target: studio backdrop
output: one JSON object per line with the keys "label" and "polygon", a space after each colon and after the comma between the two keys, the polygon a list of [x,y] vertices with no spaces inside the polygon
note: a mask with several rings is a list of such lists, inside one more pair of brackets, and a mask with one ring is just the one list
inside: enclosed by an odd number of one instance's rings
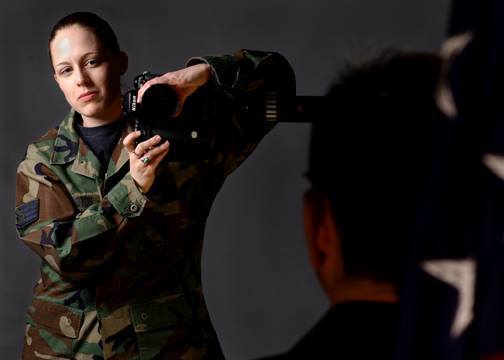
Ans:
{"label": "studio backdrop", "polygon": [[[53,79],[47,52],[48,33],[55,22],[68,13],[81,10],[93,11],[108,20],[117,33],[121,47],[129,54],[129,69],[123,80],[125,92],[135,76],[145,70],[162,73],[182,67],[190,56],[230,53],[242,48],[278,51],[289,60],[296,73],[298,95],[323,95],[345,61],[383,47],[437,50],[446,34],[449,0],[316,0],[310,1],[272,0],[240,1],[140,1],[126,0],[118,2],[91,0],[85,2],[53,0],[49,1],[18,0],[3,3],[0,13],[0,79],[0,120],[1,179],[0,216],[1,226],[0,259],[0,359],[19,359],[24,329],[24,314],[31,298],[31,290],[37,278],[39,259],[17,239],[14,226],[14,183],[16,166],[23,157],[27,144],[61,121],[69,109]],[[269,133],[249,159],[227,180],[217,198],[207,224],[203,258],[203,282],[208,308],[226,357],[230,359],[249,359],[286,350],[306,332],[327,309],[328,304],[310,268],[305,250],[302,223],[302,196],[307,184],[302,175],[306,168],[310,126],[306,124],[280,124]]]}

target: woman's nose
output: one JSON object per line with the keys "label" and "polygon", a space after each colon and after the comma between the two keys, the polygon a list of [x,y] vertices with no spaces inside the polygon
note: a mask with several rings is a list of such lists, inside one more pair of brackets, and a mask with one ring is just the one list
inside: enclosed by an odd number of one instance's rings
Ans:
{"label": "woman's nose", "polygon": [[89,78],[86,72],[82,70],[79,69],[75,71],[75,80],[77,85],[80,86],[85,85],[89,82]]}

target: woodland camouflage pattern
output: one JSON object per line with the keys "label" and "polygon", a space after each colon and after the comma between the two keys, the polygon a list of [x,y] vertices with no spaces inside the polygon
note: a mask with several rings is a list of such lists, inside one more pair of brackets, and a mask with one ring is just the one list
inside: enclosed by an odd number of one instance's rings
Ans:
{"label": "woodland camouflage pattern", "polygon": [[125,126],[107,169],[101,169],[98,160],[75,131],[74,124],[80,115],[72,111],[58,127],[51,130],[28,147],[26,157],[17,168],[16,227],[21,240],[42,258],[40,270],[41,276],[34,289],[34,299],[27,313],[23,359],[75,359],[79,360],[118,359],[219,359],[223,357],[203,299],[201,285],[201,253],[205,223],[213,201],[225,179],[252,151],[271,126],[254,96],[264,85],[295,89],[293,72],[285,59],[279,54],[243,50],[234,55],[193,58],[188,63],[206,62],[211,66],[213,83],[228,95],[229,102],[219,116],[210,159],[194,163],[168,162],[158,168],[155,184],[147,196],[139,191],[129,173],[128,152],[122,147],[122,140],[132,129],[131,123]]}

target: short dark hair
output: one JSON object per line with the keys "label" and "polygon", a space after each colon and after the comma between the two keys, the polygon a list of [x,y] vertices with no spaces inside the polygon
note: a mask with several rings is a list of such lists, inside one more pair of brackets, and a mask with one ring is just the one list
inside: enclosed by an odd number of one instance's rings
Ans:
{"label": "short dark hair", "polygon": [[434,94],[439,79],[441,60],[436,54],[411,52],[387,49],[371,60],[347,66],[337,82],[333,84],[328,93],[331,103],[331,109],[325,118],[315,119],[312,130],[308,175],[315,191],[320,191],[329,199],[342,240],[342,250],[345,268],[348,274],[371,276],[379,280],[399,282],[403,273],[402,267],[407,247],[407,241],[415,216],[417,202],[431,160],[433,127],[439,115],[434,98]]}
{"label": "short dark hair", "polygon": [[51,31],[48,43],[49,53],[49,57],[52,64],[52,58],[50,49],[50,45],[59,30],[72,25],[79,25],[91,30],[103,45],[116,55],[120,53],[120,48],[116,34],[112,28],[104,19],[93,13],[81,11],[83,12],[76,12],[68,15],[59,20],[53,27]]}

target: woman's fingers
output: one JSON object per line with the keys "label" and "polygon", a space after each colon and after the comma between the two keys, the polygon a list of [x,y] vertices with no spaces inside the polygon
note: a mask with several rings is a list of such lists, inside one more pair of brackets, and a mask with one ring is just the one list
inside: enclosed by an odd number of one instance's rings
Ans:
{"label": "woman's fingers", "polygon": [[126,136],[123,141],[123,144],[128,152],[129,153],[131,153],[135,151],[136,143],[135,145],[135,140],[138,139],[141,134],[141,132],[139,131],[133,131]]}
{"label": "woman's fingers", "polygon": [[149,163],[149,165],[152,165],[155,169],[167,154],[168,154],[169,150],[169,144],[167,140],[166,142],[161,145],[160,148],[162,147],[159,152]]}
{"label": "woman's fingers", "polygon": [[172,116],[174,117],[178,117],[182,112],[183,107],[187,96],[184,96],[179,94],[178,96],[177,103],[177,107],[175,111]]}
{"label": "woman's fingers", "polygon": [[[137,185],[142,192],[147,192],[154,182],[157,167],[163,158],[165,157],[169,150],[169,145],[168,140],[159,145],[149,149],[140,156],[137,155],[134,151],[130,152],[130,172]],[[152,138],[140,144],[138,144],[143,146],[152,145]],[[156,144],[160,140],[155,140]]]}
{"label": "woman's fingers", "polygon": [[[166,141],[160,145],[155,147],[148,151],[144,153],[140,159],[140,161],[144,162],[145,165],[154,165],[157,158],[160,155],[164,152],[167,152],[169,145],[168,141]],[[147,158],[148,160],[147,161],[143,160],[143,159]]]}
{"label": "woman's fingers", "polygon": [[142,156],[148,151],[156,146],[161,140],[161,136],[157,135],[155,135],[149,139],[138,144],[134,149],[134,153],[138,156]]}
{"label": "woman's fingers", "polygon": [[[157,156],[164,152],[167,152],[169,145],[167,139],[163,144],[158,145],[162,139],[160,135],[156,135],[147,140],[137,144],[135,142],[141,134],[140,131],[135,131],[128,134],[123,141],[123,143],[130,155],[135,155],[131,159],[137,159],[142,162],[146,165],[151,163]],[[146,158],[149,160],[141,160]]]}
{"label": "woman's fingers", "polygon": [[138,91],[137,98],[137,102],[140,103],[142,102],[143,95],[151,86],[156,84],[160,82],[159,81],[157,77],[155,78],[150,80],[145,83]]}
{"label": "woman's fingers", "polygon": [[161,76],[157,77],[156,77],[146,82],[138,91],[137,102],[140,103],[142,102],[143,96],[148,89],[152,86],[158,84],[172,85],[176,84],[176,81],[172,78],[171,73],[167,73]]}
{"label": "woman's fingers", "polygon": [[159,84],[165,84],[173,87],[179,96],[184,98],[190,95],[200,86],[204,85],[210,79],[210,68],[208,64],[202,63],[194,65],[175,71],[166,73],[158,77],[152,79],[148,81],[139,89],[137,100],[140,104],[144,94],[152,85]]}
{"label": "woman's fingers", "polygon": [[147,140],[142,142],[137,145],[135,142],[139,137],[142,133],[139,131],[133,131],[126,136],[123,141],[123,144],[126,148],[129,153],[134,153],[138,157],[142,156],[145,153],[152,148],[154,148],[161,140],[161,136],[156,135]]}

